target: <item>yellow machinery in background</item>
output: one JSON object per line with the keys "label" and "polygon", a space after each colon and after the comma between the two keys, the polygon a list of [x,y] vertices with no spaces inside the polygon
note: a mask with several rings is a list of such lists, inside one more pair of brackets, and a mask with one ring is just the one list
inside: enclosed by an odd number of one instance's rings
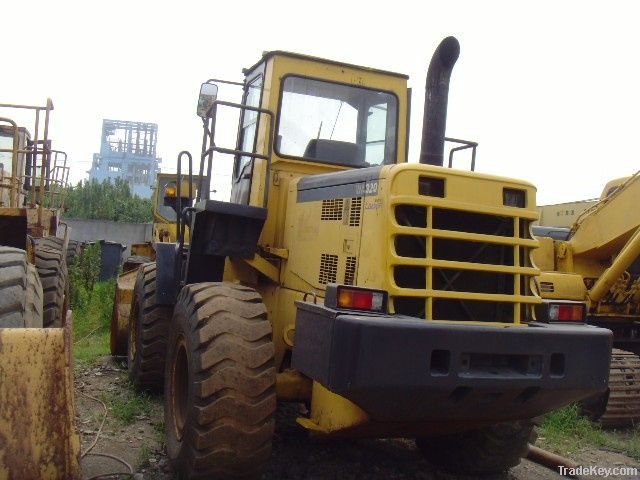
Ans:
{"label": "yellow machinery in background", "polygon": [[543,272],[535,281],[536,289],[544,300],[543,308],[565,315],[564,309],[556,309],[555,302],[560,299],[586,303],[587,309],[585,319],[588,323],[610,329],[613,333],[614,346],[609,383],[609,393],[585,404],[587,411],[605,425],[618,426],[637,424],[640,419],[640,215],[637,208],[640,198],[640,172],[630,177],[613,180],[607,183],[599,201],[581,213],[570,229],[534,227],[534,233],[539,236],[540,248],[534,252],[534,262]]}
{"label": "yellow machinery in background", "polygon": [[[443,167],[446,139],[475,150],[476,143],[444,138],[449,79],[459,53],[458,41],[450,36],[439,45],[429,65],[420,163],[407,163],[410,89],[405,75],[280,51],[267,53],[245,72],[244,82],[211,80],[202,85],[198,108],[204,127],[197,194],[166,196],[165,202],[177,211],[177,243],[155,243],[156,261],[137,270],[129,321],[129,373],[137,389],[164,390],[167,453],[181,478],[259,478],[270,456],[277,401],[305,402],[310,408],[297,422],[314,435],[352,437],[413,437],[428,460],[451,471],[478,473],[500,472],[518,463],[527,450],[534,417],[606,389],[611,345],[611,332],[569,322],[559,325],[534,320],[533,309],[542,301],[529,287],[540,271],[529,260],[538,243],[529,231],[536,216],[534,186],[522,181]],[[235,159],[230,203],[210,199],[213,160],[223,154]],[[228,149],[216,142],[217,111],[226,107],[240,112],[237,143]],[[218,83],[230,83],[243,88],[241,104],[217,99]]]}
{"label": "yellow machinery in background", "polygon": [[539,206],[538,210],[540,214],[539,224],[548,227],[569,228],[583,212],[595,204],[599,199],[586,200]]}
{"label": "yellow machinery in background", "polygon": [[[154,262],[156,258],[154,244],[161,242],[175,243],[177,238],[176,211],[169,206],[165,205],[164,197],[176,197],[178,176],[170,173],[159,173],[156,178],[156,182],[152,198],[153,208],[152,242],[131,245],[131,256],[126,259],[123,265],[123,273],[118,276],[111,322],[110,350],[112,355],[122,356],[127,355],[128,335],[128,324],[134,284],[137,274],[137,269],[146,263]],[[189,182],[182,180],[181,190],[186,196],[189,186]],[[196,193],[199,177],[194,177],[191,189]]]}
{"label": "yellow machinery in background", "polygon": [[[74,400],[71,315],[67,310],[67,272],[66,267],[67,231],[59,238],[59,215],[62,208],[69,169],[65,152],[52,150],[49,135],[49,118],[54,105],[49,99],[44,107],[6,104],[0,105],[0,479],[26,478],[69,479],[79,478],[80,441],[74,430]],[[24,111],[33,113],[35,120],[31,132],[4,114],[9,111],[13,117]]]}

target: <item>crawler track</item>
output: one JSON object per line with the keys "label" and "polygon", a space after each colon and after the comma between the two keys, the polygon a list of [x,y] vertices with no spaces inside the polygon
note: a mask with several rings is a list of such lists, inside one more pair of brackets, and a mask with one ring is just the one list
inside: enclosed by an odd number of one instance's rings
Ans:
{"label": "crawler track", "polygon": [[640,423],[640,357],[630,352],[613,348],[609,382],[610,394],[605,413],[600,419],[600,423],[607,427],[622,427]]}

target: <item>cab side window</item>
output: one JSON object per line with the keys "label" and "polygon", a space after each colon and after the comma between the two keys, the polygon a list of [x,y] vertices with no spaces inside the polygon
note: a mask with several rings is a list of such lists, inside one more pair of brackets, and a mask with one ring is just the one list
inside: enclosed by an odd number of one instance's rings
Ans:
{"label": "cab side window", "polygon": [[[259,120],[259,113],[252,111],[244,110],[242,114],[242,118],[239,135],[238,150],[255,153],[256,145],[256,138]],[[248,84],[244,104],[258,108],[260,103],[262,88],[262,76],[258,76],[252,82]],[[247,156],[242,156],[237,159],[234,171],[234,177],[238,178],[251,173],[250,168],[251,158]]]}

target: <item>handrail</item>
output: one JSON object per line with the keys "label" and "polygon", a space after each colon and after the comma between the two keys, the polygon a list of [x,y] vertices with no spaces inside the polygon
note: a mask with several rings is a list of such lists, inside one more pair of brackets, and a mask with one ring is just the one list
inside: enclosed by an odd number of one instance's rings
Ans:
{"label": "handrail", "polygon": [[458,147],[456,147],[451,149],[449,153],[449,160],[448,167],[452,169],[453,159],[454,153],[465,149],[472,148],[472,158],[470,171],[475,171],[476,150],[478,146],[477,142],[470,141],[448,137],[445,137],[444,140],[449,142],[462,144]]}
{"label": "handrail", "polygon": [[[202,199],[204,164],[205,158],[207,158],[207,182],[211,183],[212,161],[214,152],[239,156],[245,156],[253,159],[258,158],[267,161],[265,176],[263,200],[263,206],[266,208],[268,201],[271,161],[273,145],[274,128],[275,114],[270,110],[237,103],[219,100],[215,100],[211,105],[207,112],[207,119],[203,120],[205,130],[201,155],[200,168],[199,172],[201,177],[198,194],[198,200]],[[242,111],[252,111],[261,114],[270,116],[267,150],[267,154],[262,154],[215,146],[216,115],[218,105],[233,108],[237,108]],[[210,189],[210,185],[207,185],[205,198],[209,199]],[[207,142],[211,145],[207,149]],[[207,131],[209,135],[207,139]]]}

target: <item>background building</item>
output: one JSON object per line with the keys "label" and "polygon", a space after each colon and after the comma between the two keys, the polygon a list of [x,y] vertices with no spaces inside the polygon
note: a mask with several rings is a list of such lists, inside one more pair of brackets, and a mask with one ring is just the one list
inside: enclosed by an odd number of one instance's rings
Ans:
{"label": "background building", "polygon": [[94,179],[101,182],[106,179],[122,178],[129,183],[132,193],[144,198],[149,198],[152,192],[151,188],[154,184],[156,175],[160,170],[161,159],[156,156],[157,130],[158,124],[104,119],[103,123],[100,152],[93,155],[93,160],[89,176],[90,180]]}

